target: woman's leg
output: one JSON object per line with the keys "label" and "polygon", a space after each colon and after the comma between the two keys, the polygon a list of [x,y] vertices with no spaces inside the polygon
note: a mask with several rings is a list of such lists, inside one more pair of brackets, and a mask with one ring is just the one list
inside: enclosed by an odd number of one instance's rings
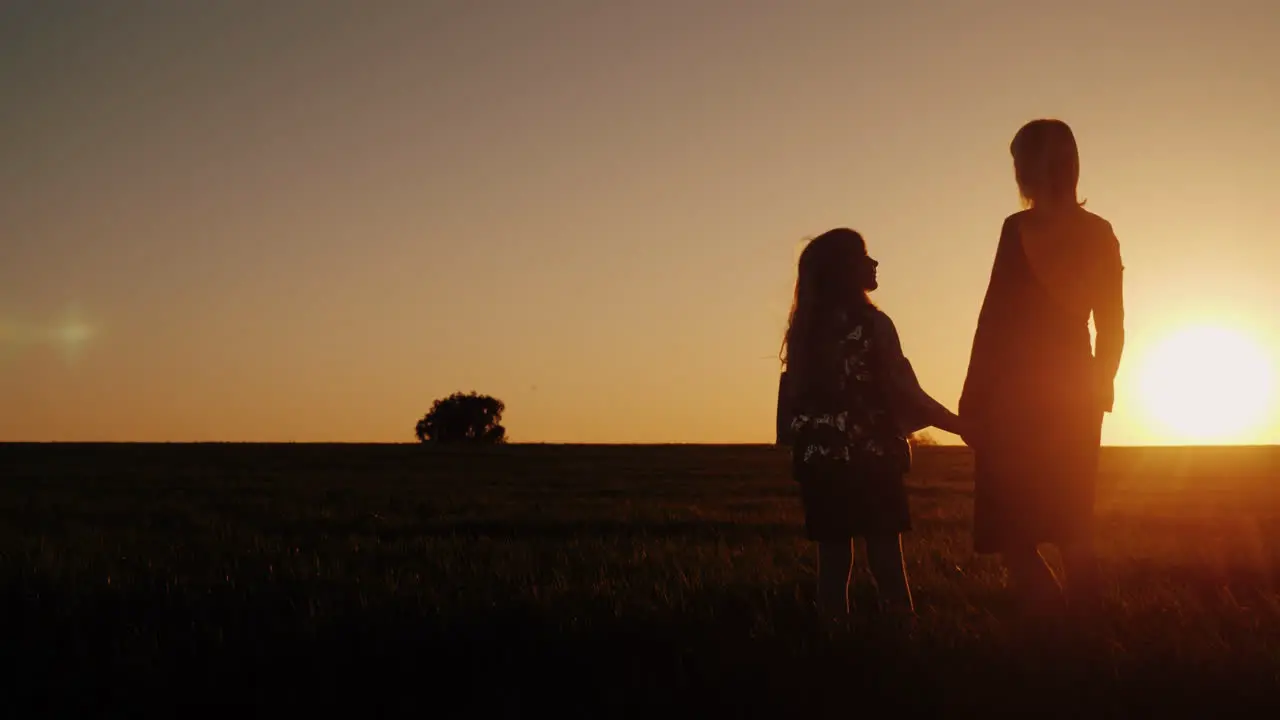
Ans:
{"label": "woman's leg", "polygon": [[1070,523],[1063,534],[1066,541],[1059,544],[1065,574],[1066,598],[1075,611],[1090,612],[1096,606],[1100,592],[1097,561],[1094,544],[1095,514],[1099,468],[1103,413],[1095,410],[1082,425],[1089,429],[1080,446],[1085,449],[1078,454],[1078,469],[1074,475],[1068,502],[1071,510],[1068,515]]}
{"label": "woman's leg", "polygon": [[1060,548],[1066,577],[1065,582],[1066,598],[1074,612],[1078,611],[1086,614],[1092,611],[1098,603],[1100,593],[1097,560],[1091,538],[1083,538],[1064,545]]}
{"label": "woman's leg", "polygon": [[914,607],[908,581],[902,549],[900,533],[891,535],[871,535],[866,538],[867,559],[877,587],[883,609],[897,613],[914,614]]}
{"label": "woman's leg", "polygon": [[848,588],[853,566],[852,539],[835,542],[818,542],[818,575],[817,604],[824,621],[829,624],[841,624],[849,614]]}
{"label": "woman's leg", "polygon": [[1057,577],[1033,543],[1027,543],[1010,549],[1003,554],[1003,558],[1024,611],[1041,612],[1049,610],[1062,602],[1062,589]]}

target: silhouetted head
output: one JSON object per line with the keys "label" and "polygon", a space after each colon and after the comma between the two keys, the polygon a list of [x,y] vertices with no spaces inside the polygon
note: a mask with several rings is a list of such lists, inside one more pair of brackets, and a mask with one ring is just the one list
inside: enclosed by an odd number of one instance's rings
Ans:
{"label": "silhouetted head", "polygon": [[1010,147],[1014,163],[1015,176],[1024,205],[1028,207],[1083,205],[1076,197],[1080,169],[1078,148],[1072,130],[1065,122],[1054,119],[1038,119],[1025,124],[1016,134]]}
{"label": "silhouetted head", "polygon": [[805,347],[823,339],[826,332],[838,332],[840,319],[851,312],[871,306],[868,293],[878,287],[876,272],[879,263],[869,256],[864,239],[858,232],[848,228],[836,228],[809,241],[800,256],[792,306],[781,353],[782,361],[790,366],[792,358]]}

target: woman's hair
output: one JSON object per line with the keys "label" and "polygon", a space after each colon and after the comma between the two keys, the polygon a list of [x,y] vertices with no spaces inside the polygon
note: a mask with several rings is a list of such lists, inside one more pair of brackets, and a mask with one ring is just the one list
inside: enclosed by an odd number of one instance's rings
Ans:
{"label": "woman's hair", "polygon": [[1051,205],[1085,204],[1076,197],[1080,168],[1078,148],[1071,128],[1064,121],[1053,119],[1037,119],[1026,124],[1017,132],[1010,146],[1018,188],[1025,207]]}
{"label": "woman's hair", "polygon": [[780,353],[783,364],[791,368],[796,361],[805,362],[812,357],[811,349],[828,339],[829,335],[840,330],[837,324],[842,316],[855,309],[873,306],[860,280],[858,266],[867,256],[865,241],[859,233],[849,228],[835,228],[809,241],[800,255],[792,305]]}

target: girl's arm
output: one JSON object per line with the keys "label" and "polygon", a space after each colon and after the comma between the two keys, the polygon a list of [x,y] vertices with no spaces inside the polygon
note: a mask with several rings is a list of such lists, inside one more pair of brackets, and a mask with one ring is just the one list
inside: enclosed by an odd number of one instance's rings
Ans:
{"label": "girl's arm", "polygon": [[930,426],[958,435],[962,435],[959,417],[933,398],[922,389],[910,361],[904,355],[896,328],[890,318],[882,313],[877,313],[875,345],[885,385],[887,401],[901,431],[906,435]]}
{"label": "girl's arm", "polygon": [[[779,379],[777,430],[777,444],[792,447],[801,440],[796,434],[802,427],[812,430],[838,444],[839,440],[828,437],[833,433],[844,434],[834,424],[821,420],[823,416],[836,415],[847,409],[847,399],[841,390],[843,386],[843,365],[838,342],[829,342],[816,347],[800,347],[788,348],[787,364]],[[816,439],[812,433],[806,433],[806,443],[811,444]]]}
{"label": "girl's arm", "polygon": [[793,399],[790,384],[790,377],[788,371],[784,370],[780,373],[777,401],[776,436],[775,444],[783,446],[791,445],[793,438],[791,428],[791,423],[793,415]]}

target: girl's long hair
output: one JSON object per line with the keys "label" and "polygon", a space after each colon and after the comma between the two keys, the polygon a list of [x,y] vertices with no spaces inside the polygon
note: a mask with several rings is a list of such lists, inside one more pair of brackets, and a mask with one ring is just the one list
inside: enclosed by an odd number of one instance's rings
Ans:
{"label": "girl's long hair", "polygon": [[805,370],[817,364],[836,360],[825,356],[821,349],[835,347],[839,339],[841,320],[850,313],[873,305],[858,276],[858,267],[867,254],[865,241],[860,234],[850,228],[837,228],[824,233],[810,241],[800,255],[792,305],[780,352],[780,358],[785,368]]}

